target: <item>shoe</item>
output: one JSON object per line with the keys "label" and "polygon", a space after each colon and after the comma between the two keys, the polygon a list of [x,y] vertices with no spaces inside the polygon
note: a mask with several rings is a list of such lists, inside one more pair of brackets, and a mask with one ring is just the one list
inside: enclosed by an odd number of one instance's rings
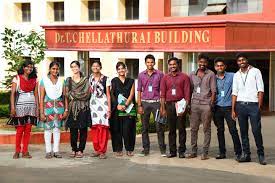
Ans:
{"label": "shoe", "polygon": [[167,155],[167,158],[172,158],[177,157],[177,154],[175,153],[171,153]]}
{"label": "shoe", "polygon": [[72,151],[69,156],[69,157],[74,158],[76,156],[76,152],[74,151]]}
{"label": "shoe", "polygon": [[147,150],[142,150],[140,154],[138,155],[142,157],[147,156],[149,155],[149,151]]}
{"label": "shoe", "polygon": [[127,156],[131,157],[135,155],[134,154],[133,151],[128,151],[126,152]]}
{"label": "shoe", "polygon": [[162,157],[167,157],[166,150],[167,149],[162,149],[160,150],[161,156]]}
{"label": "shoe", "polygon": [[75,157],[78,158],[83,158],[84,156],[84,154],[80,151],[77,152]]}
{"label": "shoe", "polygon": [[251,158],[250,155],[245,154],[244,156],[240,158],[238,162],[241,163],[247,162],[251,162]]}
{"label": "shoe", "polygon": [[33,157],[28,153],[30,152],[24,152],[26,153],[22,153],[22,158],[31,159]]}
{"label": "shoe", "polygon": [[99,157],[99,159],[107,159],[107,156],[104,154],[100,154]]}
{"label": "shoe", "polygon": [[19,159],[20,157],[20,153],[16,152],[15,152],[13,156],[13,159]]}
{"label": "shoe", "polygon": [[201,160],[208,160],[209,158],[207,154],[202,154],[201,156]]}
{"label": "shoe", "polygon": [[46,158],[47,159],[51,159],[52,157],[52,153],[46,153],[45,159]]}
{"label": "shoe", "polygon": [[59,152],[55,152],[53,155],[53,157],[58,158],[62,158],[62,156]]}
{"label": "shoe", "polygon": [[98,153],[92,153],[91,157],[97,157],[101,155]]}
{"label": "shoe", "polygon": [[226,155],[224,154],[218,154],[216,157],[216,159],[226,159]]}
{"label": "shoe", "polygon": [[261,165],[267,165],[267,163],[266,163],[264,155],[260,155],[258,156],[259,162]]}
{"label": "shoe", "polygon": [[121,151],[117,152],[115,152],[115,154],[118,158],[119,157],[123,156],[123,152]]}
{"label": "shoe", "polygon": [[185,153],[179,153],[179,158],[185,158]]}
{"label": "shoe", "polygon": [[241,159],[242,155],[241,154],[237,154],[235,157],[235,160],[238,161]]}
{"label": "shoe", "polygon": [[197,154],[195,153],[190,153],[192,154],[187,154],[185,157],[188,159],[196,158],[197,156]]}

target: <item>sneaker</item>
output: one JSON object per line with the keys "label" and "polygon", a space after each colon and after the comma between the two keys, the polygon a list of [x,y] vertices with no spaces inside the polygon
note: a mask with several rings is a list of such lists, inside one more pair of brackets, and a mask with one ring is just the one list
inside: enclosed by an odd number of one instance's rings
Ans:
{"label": "sneaker", "polygon": [[149,155],[149,151],[145,150],[143,150],[139,153],[141,154],[137,154],[141,157],[148,156]]}
{"label": "sneaker", "polygon": [[226,155],[224,154],[218,154],[216,157],[216,159],[225,159],[226,157]]}
{"label": "sneaker", "polygon": [[62,156],[59,152],[55,152],[53,156],[56,158],[62,158]]}
{"label": "sneaker", "polygon": [[161,150],[161,157],[167,157],[166,150]]}

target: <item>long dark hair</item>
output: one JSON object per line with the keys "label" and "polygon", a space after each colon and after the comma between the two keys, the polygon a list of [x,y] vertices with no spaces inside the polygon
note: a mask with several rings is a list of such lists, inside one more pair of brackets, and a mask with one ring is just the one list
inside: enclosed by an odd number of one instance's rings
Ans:
{"label": "long dark hair", "polygon": [[[71,62],[70,65],[71,66],[72,64],[76,64],[80,69],[80,62],[77,60],[75,60]],[[82,72],[80,70],[80,77],[83,77],[84,76]]]}
{"label": "long dark hair", "polygon": [[118,70],[118,69],[121,65],[125,70],[126,68],[126,66],[124,62],[117,62],[116,66],[116,70]]}
{"label": "long dark hair", "polygon": [[[54,66],[57,65],[60,69],[60,66],[59,62],[55,61],[52,61],[49,66],[49,70]],[[48,73],[48,75],[50,75],[50,70]],[[58,75],[56,76],[59,76],[59,72]]]}
{"label": "long dark hair", "polygon": [[35,67],[34,66],[34,62],[33,62],[30,60],[25,60],[21,66],[17,71],[18,76],[19,75],[23,75],[24,73],[24,67],[28,67],[26,66],[31,65],[33,66],[33,71],[29,74],[28,79],[37,78],[37,71]]}

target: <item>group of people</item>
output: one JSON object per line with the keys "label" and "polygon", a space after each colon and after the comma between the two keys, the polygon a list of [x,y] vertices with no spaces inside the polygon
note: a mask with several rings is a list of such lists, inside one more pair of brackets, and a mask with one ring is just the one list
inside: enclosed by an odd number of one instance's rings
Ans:
{"label": "group of people", "polygon": [[[234,73],[226,72],[226,65],[223,58],[215,58],[215,64],[216,76],[208,67],[209,57],[205,54],[199,54],[198,59],[198,69],[189,75],[181,72],[179,58],[173,57],[168,60],[169,73],[165,74],[155,68],[155,57],[150,54],[145,57],[145,64],[147,69],[139,74],[137,90],[138,96],[135,102],[135,81],[127,76],[127,69],[125,63],[119,61],[116,65],[117,76],[111,80],[101,73],[102,66],[100,61],[94,61],[91,66],[92,74],[88,78],[80,72],[80,63],[76,61],[71,62],[72,76],[63,81],[59,76],[60,64],[54,61],[49,65],[49,73],[38,82],[34,63],[26,60],[18,71],[18,75],[12,80],[11,101],[11,117],[10,123],[16,127],[16,149],[13,158],[18,159],[22,151],[22,158],[31,158],[28,149],[32,124],[44,129],[44,135],[46,150],[46,158],[63,158],[59,151],[60,137],[60,128],[64,126],[66,130],[69,129],[72,150],[70,157],[83,158],[89,127],[91,133],[94,150],[92,157],[106,158],[107,145],[109,137],[111,136],[113,152],[118,156],[123,156],[123,144],[128,156],[134,156],[136,133],[136,117],[137,113],[141,115],[142,125],[142,139],[143,149],[140,155],[145,156],[150,155],[149,123],[151,113],[155,118],[159,113],[161,117],[166,117],[169,130],[169,153],[166,153],[165,134],[165,123],[155,122],[161,156],[171,158],[179,156],[179,158],[197,158],[198,148],[197,143],[199,126],[203,124],[204,141],[201,159],[205,160],[209,158],[208,154],[211,138],[211,125],[212,117],[217,128],[219,147],[219,152],[216,159],[226,159],[226,153],[224,132],[225,128],[224,123],[225,118],[234,144],[235,155],[238,162],[251,162],[248,132],[248,120],[249,118],[258,151],[259,163],[265,165],[263,141],[261,131],[261,110],[263,103],[264,86],[260,70],[250,65],[245,54],[241,53],[236,56],[237,63],[240,68],[238,72]],[[191,131],[191,152],[186,154],[186,123],[187,117],[189,115]],[[186,104],[182,113],[178,113],[177,103],[184,99]],[[236,118],[238,118],[241,135],[241,142],[236,125]],[[179,145],[177,148],[177,128],[178,127]],[[51,143],[53,133],[53,148]],[[24,145],[21,150],[21,141]]]}

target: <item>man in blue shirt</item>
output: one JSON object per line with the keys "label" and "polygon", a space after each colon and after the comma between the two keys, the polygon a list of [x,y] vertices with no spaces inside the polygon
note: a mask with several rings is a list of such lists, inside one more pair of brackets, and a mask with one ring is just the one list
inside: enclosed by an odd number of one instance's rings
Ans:
{"label": "man in blue shirt", "polygon": [[241,157],[242,153],[242,150],[240,141],[237,128],[236,127],[236,121],[232,118],[231,114],[232,104],[232,89],[233,79],[234,73],[225,72],[226,67],[225,62],[223,58],[216,58],[214,62],[215,62],[215,69],[217,72],[217,92],[215,108],[214,117],[214,122],[217,128],[217,133],[219,145],[219,151],[220,151],[216,158],[217,159],[225,159],[226,157],[225,139],[224,134],[224,118],[227,122],[228,128],[233,140],[234,148],[235,153],[237,162]]}

